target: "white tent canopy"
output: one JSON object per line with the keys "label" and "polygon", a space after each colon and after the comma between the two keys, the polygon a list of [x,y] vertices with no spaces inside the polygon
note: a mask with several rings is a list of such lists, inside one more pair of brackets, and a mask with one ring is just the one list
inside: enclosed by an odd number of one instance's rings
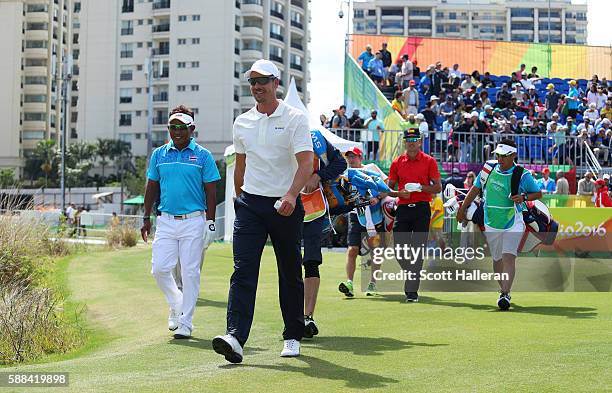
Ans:
{"label": "white tent canopy", "polygon": [[[226,159],[226,173],[225,214],[225,230],[224,241],[231,241],[233,233],[233,226],[235,215],[232,201],[235,194],[233,178],[234,172],[234,161],[232,157],[235,153],[234,145],[226,147],[224,155]],[[319,130],[325,138],[335,147],[344,153],[353,147],[363,148],[361,143],[344,139],[334,134],[320,125],[310,123],[311,130]],[[292,78],[285,97],[284,102],[291,106],[300,110],[308,116],[308,111],[299,97],[294,78]]]}

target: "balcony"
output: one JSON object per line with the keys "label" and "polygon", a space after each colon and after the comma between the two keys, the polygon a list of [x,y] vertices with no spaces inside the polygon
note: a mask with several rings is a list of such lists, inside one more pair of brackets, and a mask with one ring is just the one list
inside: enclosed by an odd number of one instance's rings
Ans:
{"label": "balcony", "polygon": [[295,28],[303,29],[303,24],[301,22],[293,20],[291,20],[291,22],[290,22],[292,27],[297,27]]}
{"label": "balcony", "polygon": [[155,33],[162,33],[169,32],[170,28],[170,24],[169,23],[166,23],[162,24],[156,25],[152,27],[152,32]]}
{"label": "balcony", "polygon": [[251,48],[245,49],[247,48],[243,48],[241,51],[241,58],[245,60],[249,59],[256,60],[263,58],[263,54],[262,49]]}
{"label": "balcony", "polygon": [[155,125],[167,125],[167,118],[159,117],[154,117],[152,122],[154,126]]}
{"label": "balcony", "polygon": [[120,81],[131,81],[133,79],[133,75],[130,71],[130,73],[121,73],[120,76]]}
{"label": "balcony", "polygon": [[152,5],[152,9],[155,11],[156,10],[169,10],[170,8],[170,0],[161,0],[159,1],[154,1]]}
{"label": "balcony", "polygon": [[121,51],[120,53],[120,57],[123,58],[132,58],[133,56],[133,51]]}
{"label": "balcony", "polygon": [[132,103],[132,97],[120,97],[120,103],[123,104]]}
{"label": "balcony", "polygon": [[270,10],[270,15],[280,19],[284,20],[284,16],[283,13],[280,12],[275,10]]}
{"label": "balcony", "polygon": [[133,28],[122,28],[121,31],[121,35],[124,36],[129,35],[133,35],[134,32]]}
{"label": "balcony", "polygon": [[162,48],[154,48],[153,51],[152,50],[154,56],[162,56],[169,55],[170,50],[169,47],[164,47]]}
{"label": "balcony", "polygon": [[256,16],[263,19],[264,14],[263,7],[261,1],[253,0],[243,0],[241,7],[241,13],[243,17]]}
{"label": "balcony", "polygon": [[304,8],[302,0],[291,0],[291,5],[298,7],[303,9]]}
{"label": "balcony", "polygon": [[298,71],[303,71],[303,69],[302,65],[297,64],[293,63],[291,63],[290,66],[290,68]]}
{"label": "balcony", "polygon": [[154,94],[153,97],[153,101],[156,102],[167,102],[168,100],[168,93],[166,92],[160,92],[162,93]]}
{"label": "balcony", "polygon": [[291,44],[291,48],[293,48],[301,51],[305,50],[303,48],[303,45],[301,43],[292,41]]}
{"label": "balcony", "polygon": [[254,26],[243,26],[242,29],[242,38],[249,37],[249,36],[261,39],[263,35],[263,31],[262,27]]}
{"label": "balcony", "polygon": [[282,56],[279,56],[274,54],[270,54],[269,57],[270,60],[275,61],[281,63],[283,63],[284,60]]}
{"label": "balcony", "polygon": [[283,35],[271,32],[270,33],[270,38],[272,38],[282,42],[284,42],[284,37]]}
{"label": "balcony", "polygon": [[131,118],[122,118],[121,120],[120,118],[119,125],[122,126],[130,126],[132,125],[132,121]]}

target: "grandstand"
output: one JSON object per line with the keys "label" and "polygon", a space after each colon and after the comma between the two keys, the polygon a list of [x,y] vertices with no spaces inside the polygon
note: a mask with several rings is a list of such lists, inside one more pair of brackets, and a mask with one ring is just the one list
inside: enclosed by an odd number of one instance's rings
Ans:
{"label": "grandstand", "polygon": [[[454,41],[452,49],[435,52],[435,39],[426,39],[433,43],[424,51],[408,37],[353,36],[351,53],[345,62],[345,103],[350,114],[354,108],[365,114],[376,108],[386,128],[380,154],[380,165],[385,168],[391,159],[401,153],[400,133],[402,117],[391,107],[395,92],[402,89],[391,81],[389,85],[378,88],[356,60],[363,48],[356,48],[357,43],[372,42],[375,49],[379,43],[388,42],[394,64],[406,53],[412,61],[419,57],[420,73],[413,76],[419,96],[418,113],[424,113],[431,96],[435,94],[441,104],[447,95],[452,95],[454,105],[470,100],[479,101],[478,95],[482,90],[487,91],[491,106],[501,113],[500,124],[509,123],[511,116],[516,116],[519,127],[510,131],[501,129],[481,115],[484,105],[476,109],[487,124],[487,132],[461,135],[458,130],[465,121],[465,115],[475,110],[476,105],[466,108],[456,107],[452,121],[452,129],[455,139],[443,131],[444,116],[437,112],[429,124],[430,139],[424,144],[425,149],[437,158],[443,171],[449,173],[456,167],[463,173],[479,170],[484,160],[488,159],[486,146],[492,146],[503,137],[513,134],[519,149],[519,160],[529,169],[539,173],[547,166],[553,175],[559,170],[570,175],[581,176],[586,170],[606,171],[603,160],[612,149],[612,128],[605,124],[611,115],[599,115],[585,140],[579,136],[586,106],[586,94],[591,81],[585,78],[588,71],[604,76],[612,70],[612,59],[599,48],[553,45],[549,52],[558,54],[547,57],[522,44],[510,43],[494,43],[493,54],[480,62],[480,52],[465,53],[465,49],[469,50],[489,43],[484,41],[440,40],[441,44],[448,46],[450,41]],[[474,75],[474,70],[489,71],[482,67],[469,68],[469,64],[489,66],[500,72],[488,76],[495,87],[476,88],[473,96],[467,95],[457,82],[446,80],[437,91],[423,86],[434,83],[432,77],[426,81],[427,68],[436,62],[435,53],[448,61],[430,72],[443,74],[444,68],[459,63],[463,76]],[[567,112],[559,110],[558,126],[565,136],[554,135],[549,128],[552,113],[562,108],[544,108],[547,88],[551,84],[562,100],[568,94],[571,80],[576,80],[579,102],[572,128],[567,129]],[[535,89],[535,96],[530,103],[517,100],[519,105],[511,107],[496,99],[503,84],[508,84],[511,92],[512,84],[521,84],[521,90]],[[527,63],[527,73],[534,65],[550,74],[557,70],[562,77],[522,78],[522,82],[510,76],[525,59],[532,59],[535,63]],[[452,156],[447,148],[454,143],[478,150],[467,157]],[[597,84],[610,101],[612,89],[608,90],[608,82],[603,77]],[[344,130],[343,135],[358,141],[364,130]],[[606,134],[598,139],[597,130],[603,127]],[[449,59],[449,51],[457,54],[458,61]],[[602,160],[593,162],[593,149]],[[476,74],[474,82],[478,85],[482,76]],[[566,54],[564,65],[557,64],[564,60],[558,53]],[[586,56],[582,65],[576,56]],[[468,69],[464,67],[460,60],[466,60]],[[573,69],[577,78],[570,78]],[[502,61],[503,56],[512,59]],[[424,58],[432,63],[423,63]]]}

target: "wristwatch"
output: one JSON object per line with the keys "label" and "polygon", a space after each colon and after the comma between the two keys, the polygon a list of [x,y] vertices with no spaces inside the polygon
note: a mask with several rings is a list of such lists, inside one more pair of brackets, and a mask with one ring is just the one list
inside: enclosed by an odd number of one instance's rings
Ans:
{"label": "wristwatch", "polygon": [[526,202],[528,199],[528,195],[527,193],[523,193],[520,195],[524,198],[524,202]]}

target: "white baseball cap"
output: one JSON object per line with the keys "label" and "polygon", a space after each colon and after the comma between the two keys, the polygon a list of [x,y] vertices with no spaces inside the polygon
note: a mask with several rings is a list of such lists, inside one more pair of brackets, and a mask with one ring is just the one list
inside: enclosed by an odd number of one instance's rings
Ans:
{"label": "white baseball cap", "polygon": [[504,144],[500,143],[500,145],[499,143],[494,151],[495,154],[498,154],[504,156],[509,155],[513,153],[517,153],[517,148]]}
{"label": "white baseball cap", "polygon": [[191,126],[195,125],[194,120],[190,115],[183,113],[174,113],[169,117],[168,121],[168,125],[170,125],[172,120],[178,120],[182,123],[186,125]]}
{"label": "white baseball cap", "polygon": [[280,78],[280,72],[276,65],[270,61],[264,59],[260,59],[253,63],[250,69],[246,71],[244,75],[245,79],[249,79],[251,72],[256,72],[262,75],[267,76],[273,76],[276,78]]}

